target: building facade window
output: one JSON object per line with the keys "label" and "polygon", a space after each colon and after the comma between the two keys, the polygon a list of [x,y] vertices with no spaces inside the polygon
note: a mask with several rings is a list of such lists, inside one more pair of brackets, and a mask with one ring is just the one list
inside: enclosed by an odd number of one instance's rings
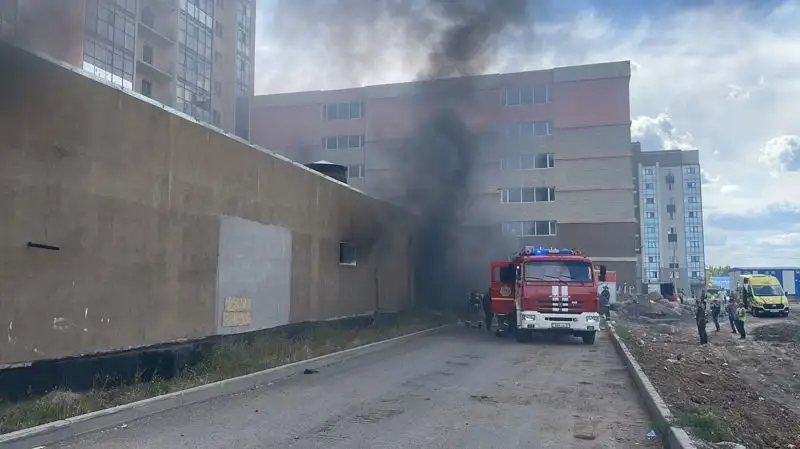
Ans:
{"label": "building facade window", "polygon": [[502,223],[502,230],[503,235],[516,237],[539,236],[555,236],[557,233],[557,221],[533,221],[511,221]]}
{"label": "building facade window", "polygon": [[136,0],[122,0],[114,3],[95,0],[87,0],[85,14],[85,26],[86,36],[84,40],[84,69],[113,84],[131,89],[133,88],[133,79],[135,48]]}
{"label": "building facade window", "polygon": [[529,138],[536,136],[546,136],[552,134],[553,127],[551,122],[547,121],[538,121],[534,122],[521,122],[504,125],[501,129],[500,134],[505,137],[514,139]]}
{"label": "building facade window", "polygon": [[330,150],[336,150],[358,148],[363,148],[365,144],[365,135],[340,135],[338,136],[327,136],[322,138],[322,148]]}
{"label": "building facade window", "polygon": [[142,78],[141,83],[141,94],[146,96],[148,97],[152,97],[152,85],[151,81]]}
{"label": "building facade window", "polygon": [[364,165],[362,164],[358,164],[356,165],[351,165],[347,167],[347,178],[352,179],[364,178],[365,174]]}
{"label": "building facade window", "polygon": [[642,238],[643,256],[644,263],[642,269],[642,275],[646,283],[659,282],[660,262],[661,257],[660,250],[660,237],[658,232],[659,226],[659,213],[656,202],[657,200],[655,187],[656,183],[655,170],[651,167],[644,167],[640,177],[640,194],[644,207],[642,228],[643,232]]}
{"label": "building facade window", "polygon": [[253,70],[254,24],[253,16],[254,12],[253,0],[239,0],[236,4],[236,15],[237,19],[236,34],[236,54],[235,58],[236,70],[236,78],[234,120],[234,134],[244,139],[249,139],[250,131],[250,120],[251,100],[254,90]]}
{"label": "building facade window", "polygon": [[555,200],[555,187],[515,187],[513,188],[505,188],[501,189],[501,202],[506,204],[515,203],[554,202]]}
{"label": "building facade window", "polygon": [[684,180],[687,187],[684,192],[683,204],[684,208],[684,229],[686,244],[686,262],[691,284],[701,284],[705,282],[705,274],[704,239],[703,232],[701,194],[699,186],[701,185],[701,172],[698,165],[683,166]]}
{"label": "building facade window", "polygon": [[342,103],[331,103],[322,105],[322,116],[324,120],[340,120],[359,119],[364,117],[364,110],[362,102],[346,102]]}
{"label": "building facade window", "polygon": [[533,86],[509,88],[501,90],[501,104],[505,106],[521,106],[537,104],[545,104],[551,102],[551,93],[550,86],[546,85]]}
{"label": "building facade window", "polygon": [[501,169],[506,170],[521,170],[544,169],[553,168],[555,167],[554,154],[550,153],[542,153],[538,154],[523,154],[516,156],[512,156],[501,159]]}
{"label": "building facade window", "polygon": [[211,84],[213,69],[213,40],[212,29],[214,10],[214,4],[212,0],[193,0],[182,2],[179,14],[179,38],[176,109],[207,123],[212,122],[211,93]]}

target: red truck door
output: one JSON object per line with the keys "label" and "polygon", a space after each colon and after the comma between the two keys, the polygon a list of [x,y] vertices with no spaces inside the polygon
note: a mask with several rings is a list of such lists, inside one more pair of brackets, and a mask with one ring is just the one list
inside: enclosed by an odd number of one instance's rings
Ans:
{"label": "red truck door", "polygon": [[515,312],[515,290],[514,267],[511,262],[503,261],[493,261],[491,264],[491,296],[493,313],[501,315],[510,314]]}

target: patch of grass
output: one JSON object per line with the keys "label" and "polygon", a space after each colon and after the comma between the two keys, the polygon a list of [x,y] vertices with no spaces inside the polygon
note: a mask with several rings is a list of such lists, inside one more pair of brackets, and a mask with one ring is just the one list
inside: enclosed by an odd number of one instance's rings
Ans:
{"label": "patch of grass", "polygon": [[635,343],[635,338],[632,332],[627,327],[617,324],[615,327],[615,331],[620,339],[625,345],[629,347]]}
{"label": "patch of grass", "polygon": [[727,441],[732,439],[730,432],[721,420],[713,414],[708,411],[696,409],[694,410],[681,410],[676,413],[675,420],[676,425],[687,429],[696,436],[706,441],[713,442]]}
{"label": "patch of grass", "polygon": [[113,388],[98,386],[84,393],[76,393],[62,390],[54,391],[44,396],[14,403],[0,402],[0,434],[27,428],[149,398],[160,395],[263,370],[411,333],[451,322],[451,317],[422,311],[408,311],[386,320],[377,319],[372,325],[365,327],[348,328],[334,323],[323,323],[291,336],[280,333],[258,337],[249,342],[221,343],[214,347],[209,355],[201,362],[184,370],[169,380],[158,378],[146,382],[139,379],[130,384]]}

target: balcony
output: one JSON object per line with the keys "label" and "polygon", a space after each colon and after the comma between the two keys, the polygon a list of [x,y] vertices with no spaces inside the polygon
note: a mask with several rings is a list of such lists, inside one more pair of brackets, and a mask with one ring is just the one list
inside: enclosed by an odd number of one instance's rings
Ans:
{"label": "balcony", "polygon": [[139,20],[139,31],[142,35],[147,37],[150,41],[166,46],[171,46],[175,44],[174,31],[165,31],[157,30],[152,23],[147,23],[143,20]]}
{"label": "balcony", "polygon": [[160,64],[157,66],[151,61],[146,61],[146,60],[137,58],[137,70],[146,72],[154,78],[163,81],[170,81],[174,79],[175,69],[173,64]]}

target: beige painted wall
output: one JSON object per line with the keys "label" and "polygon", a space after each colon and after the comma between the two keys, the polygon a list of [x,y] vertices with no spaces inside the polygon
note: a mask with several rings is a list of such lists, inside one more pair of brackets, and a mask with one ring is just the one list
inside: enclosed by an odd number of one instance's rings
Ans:
{"label": "beige painted wall", "polygon": [[[0,328],[8,331],[8,338],[0,338],[0,364],[5,364],[112,350],[213,334],[216,329],[215,300],[220,214],[288,228],[292,230],[291,322],[339,317],[372,311],[377,301],[381,309],[398,309],[408,304],[410,279],[408,218],[387,205],[269,153],[258,150],[63,67],[8,47],[0,47],[0,67],[15,67],[0,74]],[[338,265],[338,242],[344,239],[369,244],[377,237],[388,235],[353,268]],[[27,241],[59,245],[60,252],[26,248]],[[378,253],[392,252],[377,265]],[[376,272],[380,286],[376,294]]]}

